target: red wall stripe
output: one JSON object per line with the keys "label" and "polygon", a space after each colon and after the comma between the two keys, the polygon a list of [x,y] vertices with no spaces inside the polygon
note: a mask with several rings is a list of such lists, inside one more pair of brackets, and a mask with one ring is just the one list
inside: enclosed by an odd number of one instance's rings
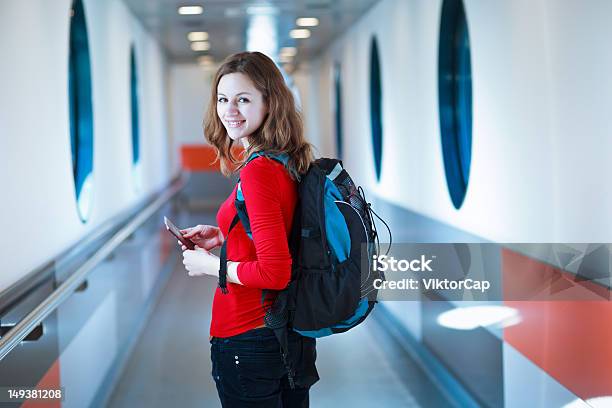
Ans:
{"label": "red wall stripe", "polygon": [[[522,319],[520,323],[504,329],[504,340],[528,358],[546,372],[582,399],[605,396],[612,396],[612,302],[601,299],[603,294],[609,300],[610,291],[597,285],[590,282],[574,282],[573,275],[512,251],[504,249],[502,253],[502,268],[504,291],[504,299],[537,299],[532,301],[505,300],[504,304],[518,310]],[[565,289],[551,294],[550,285]],[[548,288],[534,292],[535,287]]]}
{"label": "red wall stripe", "polygon": [[[39,390],[55,390],[61,388],[60,367],[59,359],[56,359],[55,361],[39,382],[35,388]],[[61,401],[30,401],[28,400],[21,405],[21,408],[61,408],[62,405]],[[64,388],[63,392],[68,392]]]}

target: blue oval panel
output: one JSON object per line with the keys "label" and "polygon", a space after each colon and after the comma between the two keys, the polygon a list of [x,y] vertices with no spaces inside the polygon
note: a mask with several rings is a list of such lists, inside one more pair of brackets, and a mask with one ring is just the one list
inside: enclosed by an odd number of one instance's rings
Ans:
{"label": "blue oval panel", "polygon": [[370,111],[371,127],[372,141],[376,179],[380,180],[382,148],[382,95],[380,71],[379,53],[376,38],[372,38],[370,54]]}
{"label": "blue oval panel", "polygon": [[341,72],[341,67],[338,63],[334,68],[334,79],[335,101],[335,124],[336,136],[337,158],[342,159],[343,150],[342,147],[342,141],[343,137],[342,132],[342,95]]}
{"label": "blue oval panel", "polygon": [[69,45],[69,111],[72,163],[78,212],[82,222],[86,221],[91,210],[93,155],[93,125],[92,92],[90,60],[86,20],[82,0],[74,0],[71,11],[71,19]]}
{"label": "blue oval panel", "polygon": [[134,47],[132,45],[130,52],[130,83],[131,105],[132,153],[133,164],[138,164],[140,157],[139,127],[139,114],[138,91],[138,80],[136,59]]}
{"label": "blue oval panel", "polygon": [[472,133],[472,91],[470,45],[468,29],[464,7],[461,0],[444,0],[442,11],[440,27],[438,69],[439,115],[446,180],[452,202],[455,208],[459,209],[463,203],[468,185],[471,159]]}

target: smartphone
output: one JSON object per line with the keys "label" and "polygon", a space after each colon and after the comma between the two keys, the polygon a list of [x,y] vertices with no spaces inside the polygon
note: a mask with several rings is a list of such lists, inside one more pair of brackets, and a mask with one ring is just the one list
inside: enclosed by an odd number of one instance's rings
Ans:
{"label": "smartphone", "polygon": [[187,247],[187,249],[193,250],[195,248],[195,244],[189,239],[183,237],[180,231],[168,218],[164,216],[164,222],[167,229],[170,233],[178,239],[181,243]]}

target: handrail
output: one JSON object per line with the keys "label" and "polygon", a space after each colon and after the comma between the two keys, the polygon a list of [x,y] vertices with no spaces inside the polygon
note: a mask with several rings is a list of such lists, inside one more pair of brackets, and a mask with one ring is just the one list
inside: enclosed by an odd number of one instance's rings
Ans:
{"label": "handrail", "polygon": [[187,178],[183,175],[178,181],[174,183],[130,222],[113,236],[66,280],[35,308],[22,319],[0,339],[0,362],[38,325],[52,312],[62,304],[82,283],[90,272],[101,262],[105,259],[127,238],[169,200],[184,187]]}

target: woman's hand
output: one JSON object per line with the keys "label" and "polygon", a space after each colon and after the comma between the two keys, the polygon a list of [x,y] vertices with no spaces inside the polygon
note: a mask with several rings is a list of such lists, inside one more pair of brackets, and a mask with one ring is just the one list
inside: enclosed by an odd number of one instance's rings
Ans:
{"label": "woman's hand", "polygon": [[207,225],[197,225],[197,226],[180,230],[180,231],[184,238],[190,239],[195,244],[207,251],[208,251],[222,245],[224,240],[223,235],[218,227]]}
{"label": "woman's hand", "polygon": [[183,255],[183,264],[184,264],[189,276],[196,276],[209,275],[218,277],[220,261],[217,256],[200,247],[196,246],[194,250],[184,250]]}

